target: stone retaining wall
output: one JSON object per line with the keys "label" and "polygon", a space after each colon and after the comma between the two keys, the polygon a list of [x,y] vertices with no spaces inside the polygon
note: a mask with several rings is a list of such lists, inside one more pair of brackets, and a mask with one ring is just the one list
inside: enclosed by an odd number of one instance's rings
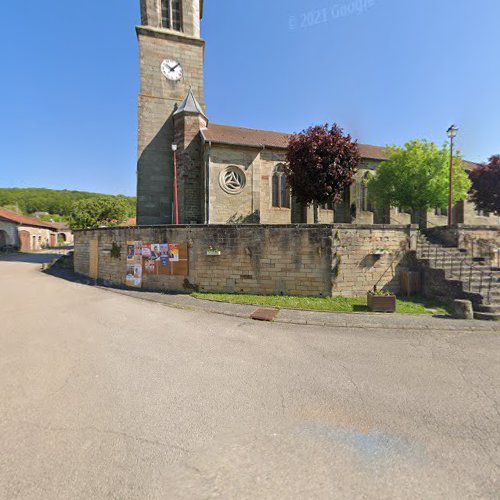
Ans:
{"label": "stone retaining wall", "polygon": [[[397,293],[399,286],[398,274],[403,267],[405,254],[416,240],[416,230],[408,226],[299,225],[221,225],[191,226],[151,226],[88,230],[75,232],[75,272],[89,276],[91,240],[98,240],[98,278],[120,285],[125,284],[127,241],[140,241],[144,243],[188,243],[189,271],[187,276],[164,276],[144,275],[143,288],[170,291],[185,291],[194,286],[203,291],[314,296],[343,295],[363,295],[378,282],[380,288],[386,286]],[[207,256],[208,247],[215,247],[221,250],[221,256]],[[120,256],[112,256],[112,246],[120,248]],[[386,255],[373,255],[377,249],[386,249]]]}
{"label": "stone retaining wall", "polygon": [[425,231],[428,236],[446,246],[455,247],[467,250],[472,256],[486,258],[491,265],[499,265],[500,261],[499,248],[500,250],[500,226],[473,226],[460,224],[451,228],[445,226],[428,229]]}

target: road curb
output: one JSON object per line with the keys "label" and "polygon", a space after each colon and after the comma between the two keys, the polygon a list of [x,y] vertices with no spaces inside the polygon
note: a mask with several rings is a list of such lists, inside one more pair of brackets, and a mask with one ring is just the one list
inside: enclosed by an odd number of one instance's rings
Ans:
{"label": "road curb", "polygon": [[[357,315],[357,321],[348,321],[355,319],[348,313],[334,313],[306,311],[291,309],[279,309],[279,313],[272,323],[291,324],[301,326],[317,326],[325,328],[361,329],[376,330],[384,329],[386,330],[434,332],[438,331],[447,332],[455,332],[500,333],[500,327],[488,324],[483,325],[478,321],[473,321],[474,325],[464,324],[459,320],[432,318],[437,323],[432,325],[420,324],[405,327],[382,322],[374,322],[375,319],[392,319],[379,315],[367,314]],[[194,304],[183,304],[165,299],[176,297],[158,293],[159,297],[144,296],[140,293],[123,289],[114,289],[109,287],[97,285],[97,288],[114,293],[180,310],[203,312],[244,319],[251,320],[250,316],[259,306],[201,299],[189,296],[181,296],[200,303],[200,307]],[[307,313],[336,316],[336,321],[332,321],[310,318],[304,319],[300,318],[286,317],[295,314]],[[212,307],[205,307],[214,303],[229,306],[234,310],[218,310]],[[405,317],[420,318],[420,315],[401,315],[396,318]],[[443,323],[451,320],[453,324]],[[361,319],[365,320],[360,324]]]}

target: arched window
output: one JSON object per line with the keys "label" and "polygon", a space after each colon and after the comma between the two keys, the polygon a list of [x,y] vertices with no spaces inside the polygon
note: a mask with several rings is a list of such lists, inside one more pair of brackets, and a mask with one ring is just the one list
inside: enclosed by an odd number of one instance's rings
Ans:
{"label": "arched window", "polygon": [[278,165],[275,169],[272,179],[272,206],[279,208],[290,208],[290,191],[287,180],[285,172],[283,165]]}
{"label": "arched window", "polygon": [[161,7],[161,13],[162,27],[166,29],[171,29],[177,31],[182,31],[182,13],[181,0],[162,0]]}
{"label": "arched window", "polygon": [[364,176],[361,182],[360,187],[360,207],[362,211],[368,211],[373,212],[373,207],[370,201],[368,191],[368,182],[371,176],[371,175],[368,171]]}

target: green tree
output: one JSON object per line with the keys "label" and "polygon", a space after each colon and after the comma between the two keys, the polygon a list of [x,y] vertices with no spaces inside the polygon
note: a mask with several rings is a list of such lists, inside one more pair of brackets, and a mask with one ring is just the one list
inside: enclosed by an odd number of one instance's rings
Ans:
{"label": "green tree", "polygon": [[93,198],[79,201],[74,204],[71,212],[70,221],[71,228],[75,230],[82,229],[90,229],[102,227],[111,227],[119,225],[127,220],[128,216],[128,209],[126,201],[118,197],[116,198]]}
{"label": "green tree", "polygon": [[[379,166],[374,176],[368,183],[368,189],[371,200],[379,207],[397,207],[414,212],[425,211],[435,208],[444,208],[448,206],[449,184],[450,149],[446,144],[441,149],[434,143],[426,141],[413,140],[401,147],[391,146],[387,147],[389,159]],[[453,199],[454,203],[465,200],[471,185],[469,178],[462,165],[462,158],[459,154],[454,157],[454,188]]]}
{"label": "green tree", "polygon": [[[81,200],[100,198],[107,198],[112,199],[116,196],[87,192],[62,190],[55,190],[43,188],[0,188],[0,206],[17,205],[20,211],[26,214],[31,214],[34,212],[47,212],[49,215],[49,219],[57,220],[57,216],[62,217],[64,221],[69,217],[74,203]],[[136,199],[132,197],[128,197],[121,195],[116,197],[121,199],[127,204],[129,217],[135,216],[135,211]]]}

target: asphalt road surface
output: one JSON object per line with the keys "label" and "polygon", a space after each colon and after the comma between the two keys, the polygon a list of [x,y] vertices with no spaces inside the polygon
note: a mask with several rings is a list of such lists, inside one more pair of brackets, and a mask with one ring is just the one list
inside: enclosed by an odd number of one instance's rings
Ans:
{"label": "asphalt road surface", "polygon": [[425,332],[408,330],[340,329],[261,323],[207,313],[178,310],[42,274],[38,262],[46,257],[35,255],[0,260],[0,497],[4,499],[163,499],[244,498],[301,499],[326,498],[425,499],[500,498],[499,394],[500,390],[499,334],[492,332]]}

